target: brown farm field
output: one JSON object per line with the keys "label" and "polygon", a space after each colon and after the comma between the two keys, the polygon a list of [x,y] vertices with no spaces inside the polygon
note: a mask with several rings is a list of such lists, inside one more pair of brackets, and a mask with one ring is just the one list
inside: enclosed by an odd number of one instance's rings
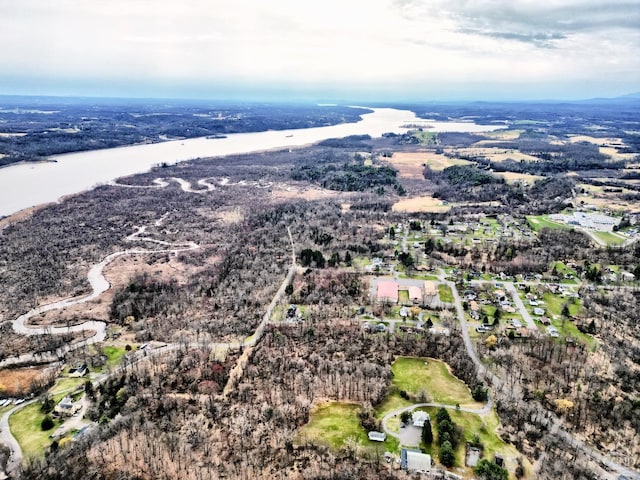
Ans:
{"label": "brown farm field", "polygon": [[516,149],[492,148],[484,148],[471,147],[467,148],[460,148],[453,151],[461,155],[476,156],[480,156],[485,157],[491,161],[496,162],[500,162],[509,159],[517,161],[523,160],[526,161],[538,161],[538,158],[527,154],[522,153]]}
{"label": "brown farm field", "polygon": [[406,152],[394,153],[390,159],[387,159],[392,166],[398,170],[400,178],[420,179],[423,178],[423,173],[424,165],[429,166],[432,170],[439,171],[453,165],[467,165],[471,163],[464,160],[450,158],[444,155],[426,151],[424,152]]}
{"label": "brown farm field", "polygon": [[392,208],[394,212],[406,212],[410,213],[427,212],[440,213],[449,211],[451,207],[450,205],[443,205],[441,201],[430,196],[419,196],[410,198],[403,199],[395,203]]}
{"label": "brown farm field", "polygon": [[517,182],[527,182],[531,185],[536,181],[541,179],[545,177],[534,175],[526,174],[511,172],[498,172],[494,174],[504,178],[510,184]]}
{"label": "brown farm field", "polygon": [[29,392],[32,382],[40,377],[44,374],[44,369],[40,368],[34,368],[30,367],[28,368],[6,369],[0,370],[0,393],[6,396],[13,397],[19,397]]}

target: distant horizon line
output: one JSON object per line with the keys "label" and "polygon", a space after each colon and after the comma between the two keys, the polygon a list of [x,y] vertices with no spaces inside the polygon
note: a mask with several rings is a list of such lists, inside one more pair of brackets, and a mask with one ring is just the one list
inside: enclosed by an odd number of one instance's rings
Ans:
{"label": "distant horizon line", "polygon": [[304,97],[304,95],[287,97],[274,95],[270,96],[249,95],[245,98],[240,99],[238,94],[234,94],[227,97],[202,97],[115,95],[94,95],[44,94],[0,94],[0,99],[11,98],[58,99],[89,100],[102,100],[115,101],[122,100],[139,102],[144,101],[164,101],[198,103],[198,102],[235,103],[314,104],[321,106],[346,106],[358,103],[362,106],[404,104],[459,104],[482,103],[516,104],[521,103],[530,104],[559,103],[583,103],[593,101],[640,100],[640,91],[608,97],[603,96],[572,99],[563,98],[521,99],[506,98],[502,99],[437,99],[414,98],[381,99],[369,98],[365,99],[349,98]]}

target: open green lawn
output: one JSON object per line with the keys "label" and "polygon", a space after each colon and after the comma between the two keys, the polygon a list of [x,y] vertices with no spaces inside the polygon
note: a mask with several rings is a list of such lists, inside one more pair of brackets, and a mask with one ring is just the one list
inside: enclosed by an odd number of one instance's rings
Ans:
{"label": "open green lawn", "polygon": [[437,132],[421,131],[417,131],[411,135],[418,140],[420,144],[427,145],[437,145],[438,143]]}
{"label": "open green lawn", "polygon": [[[45,414],[40,411],[41,403],[36,401],[36,403],[28,405],[10,416],[9,421],[10,430],[22,448],[24,457],[27,458],[39,457],[43,455],[44,451],[51,443],[50,436],[62,422],[54,418],[54,428],[43,432],[40,425]],[[55,399],[56,403],[62,398],[58,395]]]}
{"label": "open green lawn", "polygon": [[102,348],[104,353],[107,357],[106,366],[113,368],[119,364],[126,353],[125,347],[117,346],[106,346]]}
{"label": "open green lawn", "polygon": [[434,274],[430,274],[416,273],[412,272],[411,274],[401,273],[398,278],[407,278],[421,280],[435,280],[435,281],[439,280],[438,276]]}
{"label": "open green lawn", "polygon": [[570,274],[571,275],[576,276],[577,274],[576,270],[570,268],[566,266],[563,262],[559,261],[552,263],[551,267],[552,271],[555,267],[556,272],[560,275]]}
{"label": "open green lawn", "polygon": [[596,237],[607,245],[615,246],[620,245],[625,242],[625,238],[614,233],[608,232],[593,232],[594,236]]}
{"label": "open green lawn", "polygon": [[[420,401],[421,394],[425,394],[428,401],[453,405],[458,404],[479,407],[480,403],[474,401],[467,386],[460,380],[451,374],[446,363],[439,360],[409,357],[399,357],[392,366],[393,377],[391,390],[386,400],[377,410],[376,416],[380,418],[387,412]],[[412,397],[413,401],[406,400],[399,396],[399,391],[405,391]]]}
{"label": "open green lawn", "polygon": [[557,229],[562,228],[570,228],[568,226],[551,221],[546,215],[540,215],[538,216],[527,216],[526,218],[529,226],[532,230],[537,232],[543,228]]}
{"label": "open green lawn", "polygon": [[442,302],[449,303],[453,303],[454,301],[453,295],[451,289],[448,285],[444,284],[440,284],[439,283],[438,288],[439,297]]}
{"label": "open green lawn", "polygon": [[283,321],[284,319],[284,307],[281,305],[276,305],[274,309],[272,310],[272,314],[271,316],[270,321]]}
{"label": "open green lawn", "polygon": [[581,304],[579,300],[571,298],[563,297],[549,293],[545,293],[542,298],[546,305],[547,312],[553,315],[561,316],[562,311],[564,304],[568,305],[570,315],[576,315],[580,312]]}
{"label": "open green lawn", "polygon": [[87,378],[73,378],[63,377],[58,379],[54,387],[50,390],[50,394],[55,396],[60,394],[69,393],[78,388],[86,382]]}
{"label": "open green lawn", "polygon": [[370,259],[366,257],[362,257],[358,256],[359,257],[354,257],[352,260],[352,266],[358,268],[363,268],[366,266],[371,264],[371,260]]}
{"label": "open green lawn", "polygon": [[402,305],[408,304],[410,303],[408,290],[399,290],[398,293],[398,303]]}
{"label": "open green lawn", "polygon": [[358,404],[339,402],[329,402],[318,405],[312,410],[309,422],[298,431],[297,438],[298,442],[310,441],[325,444],[336,450],[343,448],[353,441],[365,448],[380,448],[384,451],[398,452],[398,441],[392,437],[387,437],[386,441],[382,443],[369,441],[366,430],[361,426],[358,414],[363,408]]}

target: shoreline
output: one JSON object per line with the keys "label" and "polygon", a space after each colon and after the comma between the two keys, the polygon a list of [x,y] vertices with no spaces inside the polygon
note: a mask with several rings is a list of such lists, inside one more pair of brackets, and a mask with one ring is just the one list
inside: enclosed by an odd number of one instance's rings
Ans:
{"label": "shoreline", "polygon": [[[369,135],[374,138],[379,137],[386,132],[403,133],[407,130],[401,126],[414,120],[415,112],[386,108],[373,108],[370,112],[361,114],[358,121],[329,126],[232,134],[225,138],[207,139],[206,136],[183,140],[174,140],[68,153],[52,156],[46,161],[7,165],[14,168],[4,168],[0,177],[0,206],[5,224],[11,223],[14,215],[31,208],[53,203],[61,203],[65,197],[86,192],[121,178],[148,172],[165,163],[169,165],[201,159],[225,158],[234,155],[243,155],[304,148],[330,138],[342,138],[354,135]],[[476,126],[479,131],[494,130],[499,127],[488,127]]]}
{"label": "shoreline", "polygon": [[[45,159],[35,160],[36,161],[23,160],[3,165],[0,165],[0,170],[11,167],[15,166],[26,165],[33,165],[53,163],[58,163],[58,161],[51,156]],[[68,153],[73,153],[72,151]]]}

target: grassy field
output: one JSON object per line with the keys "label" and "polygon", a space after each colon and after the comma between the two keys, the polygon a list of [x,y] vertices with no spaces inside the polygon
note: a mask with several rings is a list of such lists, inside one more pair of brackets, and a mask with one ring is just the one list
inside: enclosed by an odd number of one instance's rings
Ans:
{"label": "grassy field", "polygon": [[533,230],[537,232],[543,228],[557,229],[562,228],[570,228],[568,226],[551,221],[546,215],[541,215],[539,216],[528,216],[526,217],[529,227]]}
{"label": "grassy field", "polygon": [[54,387],[50,391],[50,395],[57,395],[72,391],[78,388],[86,382],[87,378],[73,378],[63,377],[58,379]]}
{"label": "grassy field", "polygon": [[420,144],[425,145],[438,145],[438,139],[437,132],[423,131],[419,131],[412,134],[412,137],[416,138]]}
{"label": "grassy field", "polygon": [[527,182],[531,185],[535,183],[538,180],[544,178],[540,176],[519,173],[509,172],[497,172],[496,175],[503,177],[508,182],[506,183],[512,184],[516,182]]}
{"label": "grassy field", "polygon": [[[392,366],[393,378],[391,392],[383,404],[378,408],[377,416],[382,417],[386,412],[412,404],[419,400],[421,393],[426,394],[428,401],[453,405],[458,404],[479,407],[480,403],[474,401],[467,386],[460,380],[451,374],[446,363],[433,359],[406,357],[399,357]],[[404,391],[415,398],[413,402],[406,400],[399,396],[399,391]]]}
{"label": "grassy field", "polygon": [[363,408],[358,404],[339,402],[329,402],[318,405],[312,410],[309,422],[298,431],[297,438],[298,442],[310,441],[325,444],[337,451],[353,442],[365,448],[372,448],[380,447],[387,451],[398,452],[398,441],[390,436],[384,443],[372,442],[368,439],[367,433],[360,423],[358,414]]}
{"label": "grassy field", "polygon": [[[24,457],[29,458],[39,457],[43,455],[44,450],[52,443],[49,437],[61,423],[59,420],[54,419],[54,427],[46,431],[42,431],[41,424],[45,414],[40,411],[41,403],[37,402],[25,407],[10,416],[9,421],[10,430],[22,448]],[[57,403],[63,396],[56,396],[53,400]]]}
{"label": "grassy field", "polygon": [[594,236],[596,237],[607,245],[613,246],[620,245],[625,242],[625,238],[622,237],[614,233],[608,232],[593,232]]}
{"label": "grassy field", "polygon": [[409,294],[408,290],[399,290],[398,293],[398,303],[402,305],[410,303],[409,298]]}
{"label": "grassy field", "polygon": [[104,354],[107,356],[107,360],[106,365],[111,368],[118,366],[125,354],[127,353],[124,347],[116,346],[105,346],[103,349]]}
{"label": "grassy field", "polygon": [[444,284],[439,284],[438,287],[438,291],[439,297],[442,302],[449,303],[453,303],[454,301],[453,294],[450,287],[448,285]]}

